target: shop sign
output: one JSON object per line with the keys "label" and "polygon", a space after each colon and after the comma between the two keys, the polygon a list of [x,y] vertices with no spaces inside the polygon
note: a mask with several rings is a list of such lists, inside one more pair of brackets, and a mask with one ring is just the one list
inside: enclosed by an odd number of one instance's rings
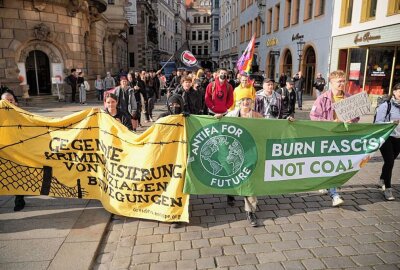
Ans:
{"label": "shop sign", "polygon": [[372,40],[377,40],[381,39],[381,37],[380,35],[372,36],[370,32],[367,32],[363,35],[357,34],[354,39],[354,43],[356,44],[360,42],[368,42]]}
{"label": "shop sign", "polygon": [[266,42],[266,46],[269,47],[278,45],[279,42],[277,38],[270,38],[272,39],[268,39]]}
{"label": "shop sign", "polygon": [[278,50],[271,50],[270,53],[271,56],[280,56],[280,51]]}
{"label": "shop sign", "polygon": [[295,36],[295,34],[292,35],[292,41],[299,40],[304,38],[304,35],[300,35],[298,32]]}
{"label": "shop sign", "polygon": [[383,77],[386,76],[384,71],[383,71],[381,67],[377,67],[376,69],[374,68],[375,69],[371,72],[371,76],[379,77]]}

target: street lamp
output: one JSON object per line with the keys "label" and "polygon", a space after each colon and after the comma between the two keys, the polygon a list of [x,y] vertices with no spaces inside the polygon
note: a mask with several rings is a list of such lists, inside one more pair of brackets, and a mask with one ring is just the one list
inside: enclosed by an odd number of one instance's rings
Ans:
{"label": "street lamp", "polygon": [[302,56],[303,50],[305,43],[303,40],[304,39],[300,39],[297,43],[297,49],[299,60],[298,58],[299,62],[299,66],[298,71],[301,71],[301,66]]}

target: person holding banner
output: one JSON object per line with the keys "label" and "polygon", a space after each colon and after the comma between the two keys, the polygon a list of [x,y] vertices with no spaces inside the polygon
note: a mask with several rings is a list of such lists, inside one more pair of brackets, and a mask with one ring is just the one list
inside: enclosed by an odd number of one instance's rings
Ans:
{"label": "person holding banner", "polygon": [[[342,70],[338,70],[330,73],[329,79],[331,88],[327,91],[319,96],[315,101],[312,107],[310,114],[310,119],[316,121],[331,121],[340,122],[337,116],[333,107],[333,103],[338,102],[344,99],[349,96],[345,91],[346,75]],[[339,195],[336,188],[331,188],[327,190],[329,194],[332,199],[332,206],[338,206],[344,203],[343,199]],[[360,118],[356,118],[349,121],[351,123],[358,122]]]}
{"label": "person holding banner", "polygon": [[[400,128],[398,125],[393,131],[389,137],[383,144],[380,149],[384,161],[383,165],[380,178],[380,185],[384,192],[384,196],[386,200],[391,201],[396,199],[393,195],[391,184],[392,174],[394,163],[400,152]],[[389,101],[383,103],[378,107],[376,116],[375,123],[382,123],[393,122],[399,124],[400,116],[400,83],[398,83],[393,87],[392,96]]]}
{"label": "person holding banner", "polygon": [[[239,107],[230,112],[225,115],[231,117],[254,118],[264,118],[261,114],[253,110],[254,106],[254,98],[255,100],[254,94],[250,91],[240,91],[235,95],[239,103]],[[258,223],[257,218],[255,214],[257,207],[258,200],[256,196],[245,196],[244,198],[246,215],[247,219],[252,227],[257,227]],[[234,206],[234,197],[228,195],[227,201],[229,205]]]}
{"label": "person holding banner", "polygon": [[131,117],[131,121],[133,127],[136,121],[133,120],[133,116],[136,115],[137,110],[138,110],[135,96],[134,91],[128,84],[128,80],[126,76],[121,76],[120,81],[121,85],[115,88],[115,92],[114,93],[117,97],[118,103],[117,105],[119,110],[130,115]]}
{"label": "person holding banner", "polygon": [[[6,100],[10,103],[16,106],[18,106],[17,98],[12,90],[7,89],[1,96],[1,100]],[[21,211],[25,206],[25,204],[24,195],[17,195],[15,196],[14,207],[14,211]]]}
{"label": "person holding banner", "polygon": [[118,102],[118,96],[112,93],[107,93],[105,102],[106,106],[106,113],[110,115],[114,118],[118,120],[120,122],[130,130],[132,130],[132,124],[130,115],[124,112],[117,108]]}

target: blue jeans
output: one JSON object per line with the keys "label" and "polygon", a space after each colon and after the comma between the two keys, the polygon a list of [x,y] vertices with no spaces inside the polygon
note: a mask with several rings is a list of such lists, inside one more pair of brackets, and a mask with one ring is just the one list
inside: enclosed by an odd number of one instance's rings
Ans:
{"label": "blue jeans", "polygon": [[297,90],[296,88],[296,98],[298,102],[298,106],[301,110],[302,106],[302,99],[303,91],[301,90]]}
{"label": "blue jeans", "polygon": [[337,189],[335,188],[328,188],[330,189],[326,189],[328,190],[328,194],[329,194],[331,198],[333,198],[340,195],[337,193]]}

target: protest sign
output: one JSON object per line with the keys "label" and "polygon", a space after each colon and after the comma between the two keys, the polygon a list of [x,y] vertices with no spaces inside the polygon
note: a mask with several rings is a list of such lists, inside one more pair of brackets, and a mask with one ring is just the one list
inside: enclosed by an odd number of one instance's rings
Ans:
{"label": "protest sign", "polygon": [[333,107],[337,116],[340,121],[345,122],[369,113],[371,109],[371,103],[367,93],[363,91],[357,94],[353,95],[333,104]]}

